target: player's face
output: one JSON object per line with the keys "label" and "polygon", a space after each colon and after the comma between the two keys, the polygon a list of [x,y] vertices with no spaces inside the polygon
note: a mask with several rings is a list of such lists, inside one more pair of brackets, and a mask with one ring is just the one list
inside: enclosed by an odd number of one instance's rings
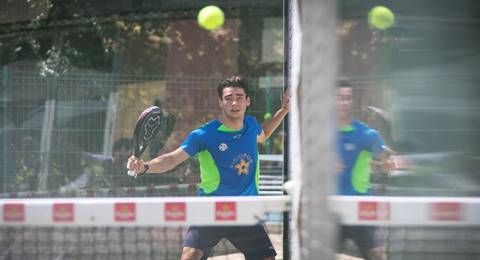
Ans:
{"label": "player's face", "polygon": [[336,103],[337,115],[340,119],[345,119],[350,117],[352,113],[353,103],[353,92],[352,88],[346,87],[339,87],[341,88],[337,88],[337,99]]}
{"label": "player's face", "polygon": [[250,105],[250,98],[246,96],[246,94],[242,88],[229,87],[223,89],[223,93],[222,98],[219,102],[219,106],[222,108],[224,115],[232,119],[236,119],[243,118],[247,107]]}

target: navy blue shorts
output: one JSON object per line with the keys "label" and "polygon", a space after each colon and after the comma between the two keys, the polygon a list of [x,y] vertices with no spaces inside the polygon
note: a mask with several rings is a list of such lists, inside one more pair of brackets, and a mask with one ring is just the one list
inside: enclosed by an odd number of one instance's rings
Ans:
{"label": "navy blue shorts", "polygon": [[358,248],[361,254],[364,258],[368,256],[369,251],[374,248],[381,247],[385,246],[385,234],[383,229],[379,227],[371,226],[340,226],[340,242],[343,243],[347,239],[352,239],[355,244]]}
{"label": "navy blue shorts", "polygon": [[203,251],[204,255],[203,259],[207,259],[213,247],[223,238],[228,239],[238,250],[244,254],[247,260],[253,259],[257,260],[272,256],[276,256],[277,254],[263,226],[259,225],[253,226],[226,226],[204,227],[193,226],[188,229],[183,244],[184,247],[189,247],[199,249]]}

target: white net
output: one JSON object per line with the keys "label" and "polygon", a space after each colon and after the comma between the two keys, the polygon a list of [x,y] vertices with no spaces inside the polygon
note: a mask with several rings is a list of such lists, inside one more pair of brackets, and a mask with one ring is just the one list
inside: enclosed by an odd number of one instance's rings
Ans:
{"label": "white net", "polygon": [[[288,196],[265,196],[263,197],[229,197],[213,198],[201,197],[137,198],[82,198],[60,199],[14,199],[0,200],[1,259],[133,259],[179,259],[184,235],[188,226],[239,226],[260,225],[264,226],[280,257],[282,250],[282,227],[281,212],[288,210]],[[214,249],[211,259],[243,259],[233,257],[239,253],[232,245],[222,240]]]}
{"label": "white net", "polygon": [[[338,217],[339,224],[343,226],[356,227],[375,227],[380,234],[376,239],[383,244],[388,259],[476,259],[480,257],[480,236],[478,235],[480,227],[480,198],[444,197],[385,197],[371,196],[367,197],[361,196],[337,196],[330,198],[330,205],[332,210]],[[357,257],[361,257],[358,248],[353,245],[352,241],[341,241],[339,252]]]}

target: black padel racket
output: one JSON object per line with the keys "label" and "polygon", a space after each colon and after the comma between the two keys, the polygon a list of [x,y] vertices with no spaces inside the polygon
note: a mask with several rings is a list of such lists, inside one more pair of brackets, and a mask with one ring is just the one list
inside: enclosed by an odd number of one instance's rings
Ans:
{"label": "black padel racket", "polygon": [[[158,136],[161,130],[162,114],[162,110],[156,106],[152,106],[143,111],[140,115],[135,126],[132,140],[133,142],[133,155],[139,159],[143,153],[151,142],[154,139]],[[128,174],[132,176],[135,175],[134,171],[129,170]]]}

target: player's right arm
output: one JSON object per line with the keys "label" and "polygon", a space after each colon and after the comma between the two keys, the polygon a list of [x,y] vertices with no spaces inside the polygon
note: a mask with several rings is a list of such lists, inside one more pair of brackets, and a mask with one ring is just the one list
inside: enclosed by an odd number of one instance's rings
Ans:
{"label": "player's right arm", "polygon": [[377,160],[374,160],[373,163],[378,163],[384,173],[390,173],[395,170],[396,166],[394,161],[392,157],[395,153],[392,149],[387,146],[384,146],[382,152],[377,156]]}
{"label": "player's right arm", "polygon": [[[133,156],[129,158],[127,165],[128,169],[135,171],[136,174],[140,173],[162,173],[170,170],[174,168],[178,165],[205,148],[205,138],[203,138],[205,133],[201,128],[196,130],[192,131],[179,148],[178,148],[172,152],[161,155],[149,161],[145,162]],[[149,167],[146,172],[145,171],[145,166]]]}
{"label": "player's right arm", "polygon": [[375,130],[371,129],[367,133],[368,142],[371,150],[375,156],[371,163],[376,166],[380,169],[381,173],[389,173],[395,170],[395,164],[391,156],[395,154],[395,152],[385,144],[379,132]]}
{"label": "player's right arm", "polygon": [[174,168],[179,164],[188,159],[189,157],[188,153],[184,151],[181,146],[172,152],[161,155],[149,161],[145,162],[142,160],[133,156],[130,157],[127,164],[127,168],[135,172],[135,174],[142,173],[145,171],[145,166],[148,165],[148,170],[144,173],[162,173],[170,170]]}

